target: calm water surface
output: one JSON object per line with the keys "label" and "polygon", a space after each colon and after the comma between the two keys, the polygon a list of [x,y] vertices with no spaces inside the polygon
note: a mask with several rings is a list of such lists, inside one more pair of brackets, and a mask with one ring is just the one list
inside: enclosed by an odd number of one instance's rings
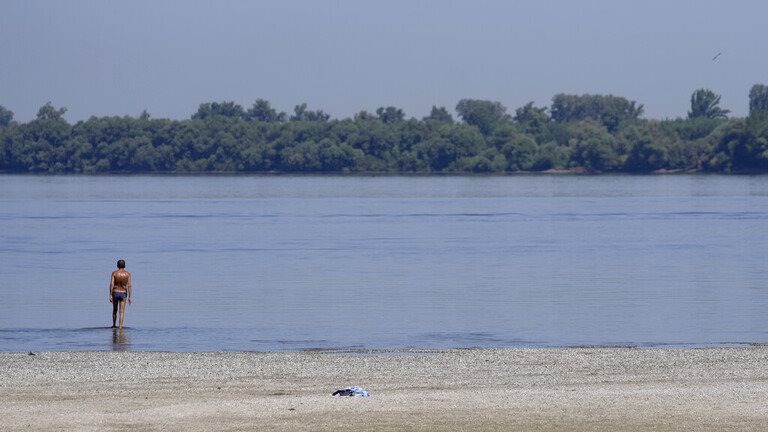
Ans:
{"label": "calm water surface", "polygon": [[[290,350],[314,348],[351,348],[562,346],[593,344],[652,345],[708,345],[768,342],[768,176],[717,176],[312,177],[4,176],[0,177],[0,351],[55,350]],[[135,302],[128,308],[124,333],[112,333],[108,275],[121,257],[134,277]]]}

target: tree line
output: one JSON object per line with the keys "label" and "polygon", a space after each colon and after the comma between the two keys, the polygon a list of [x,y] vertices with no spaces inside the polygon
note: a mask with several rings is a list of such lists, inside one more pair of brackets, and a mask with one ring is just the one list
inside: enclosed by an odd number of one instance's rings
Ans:
{"label": "tree line", "polygon": [[455,107],[456,118],[446,107],[434,107],[424,119],[407,118],[402,109],[391,106],[360,112],[350,118],[334,119],[322,110],[310,110],[306,104],[297,105],[291,114],[275,110],[268,101],[259,98],[247,109],[233,102],[206,102],[187,120],[153,119],[146,111],[135,117],[96,117],[70,124],[63,118],[67,108],[55,108],[50,102],[41,107],[35,119],[25,123],[14,122],[13,113],[0,105],[0,172],[77,173],[313,172],[352,173],[492,173],[553,171],[646,173],[658,171],[701,171],[725,173],[768,172],[768,85],[754,84],[749,94],[749,116],[742,118],[728,118],[729,111],[720,107],[720,96],[708,89],[698,89],[692,94],[687,118],[661,120],[643,119],[643,105],[620,96],[557,94],[548,108],[529,103],[510,112],[499,101],[461,99]]}

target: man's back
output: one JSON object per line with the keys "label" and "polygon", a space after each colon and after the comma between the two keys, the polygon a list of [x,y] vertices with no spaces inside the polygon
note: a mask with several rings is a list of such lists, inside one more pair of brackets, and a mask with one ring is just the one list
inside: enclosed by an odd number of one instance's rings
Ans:
{"label": "man's back", "polygon": [[114,282],[114,287],[121,290],[125,290],[129,283],[130,279],[130,273],[123,269],[118,269],[113,271],[112,275]]}

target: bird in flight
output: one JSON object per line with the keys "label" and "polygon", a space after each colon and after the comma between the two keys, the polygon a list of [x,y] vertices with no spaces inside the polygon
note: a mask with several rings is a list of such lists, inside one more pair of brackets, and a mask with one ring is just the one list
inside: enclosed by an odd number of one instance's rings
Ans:
{"label": "bird in flight", "polygon": [[712,59],[712,61],[715,61],[717,58],[721,56],[722,52],[718,52]]}

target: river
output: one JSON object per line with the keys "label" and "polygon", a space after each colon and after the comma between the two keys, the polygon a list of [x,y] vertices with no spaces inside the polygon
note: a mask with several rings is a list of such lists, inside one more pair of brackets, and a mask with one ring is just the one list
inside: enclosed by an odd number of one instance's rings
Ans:
{"label": "river", "polygon": [[[325,176],[57,176],[1,175],[0,190],[0,351],[57,350],[268,351],[311,349],[496,347],[606,345],[639,346],[699,346],[768,343],[768,260],[768,176],[661,175],[657,176],[459,176],[455,177]],[[133,275],[134,303],[127,308],[125,331],[112,332],[108,290],[109,274],[121,257]]]}

